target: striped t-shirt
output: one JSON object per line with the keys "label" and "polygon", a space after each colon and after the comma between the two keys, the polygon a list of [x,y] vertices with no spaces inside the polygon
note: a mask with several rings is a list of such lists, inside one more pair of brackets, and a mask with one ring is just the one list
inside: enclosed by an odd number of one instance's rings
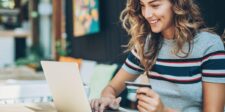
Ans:
{"label": "striped t-shirt", "polygon": [[[164,39],[163,45],[158,55],[157,60],[152,69],[150,73],[150,79],[149,81],[152,86],[154,91],[160,95],[161,99],[166,106],[173,108],[182,112],[202,112],[202,81],[208,82],[219,83],[225,83],[225,55],[224,46],[219,36],[206,32],[201,32],[196,35],[193,41],[193,47],[190,53],[187,58],[183,58],[179,57],[172,53],[172,49],[174,49],[175,45],[175,40],[168,40]],[[122,67],[125,70],[129,73],[136,75],[143,74],[144,72],[143,66],[140,63],[140,59],[135,50],[132,50]],[[184,44],[184,50],[188,50],[188,44]],[[178,54],[182,56],[182,53]]]}

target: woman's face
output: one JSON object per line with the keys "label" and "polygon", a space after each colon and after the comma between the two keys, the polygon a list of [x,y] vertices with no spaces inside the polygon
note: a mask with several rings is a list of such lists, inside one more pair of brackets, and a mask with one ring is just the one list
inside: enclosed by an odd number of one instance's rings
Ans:
{"label": "woman's face", "polygon": [[169,0],[140,0],[141,10],[142,10],[142,14],[148,22],[150,25],[152,32],[156,33],[160,33],[161,32],[163,36],[168,38],[173,37],[174,31],[174,27],[173,16],[174,14],[172,9],[172,5]]}

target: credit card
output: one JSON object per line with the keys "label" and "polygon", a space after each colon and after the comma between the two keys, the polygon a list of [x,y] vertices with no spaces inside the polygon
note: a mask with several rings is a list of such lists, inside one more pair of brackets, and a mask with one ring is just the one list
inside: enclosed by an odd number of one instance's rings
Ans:
{"label": "credit card", "polygon": [[140,83],[135,82],[125,81],[126,87],[128,90],[128,92],[132,93],[136,93],[137,89],[141,87],[143,87],[152,88],[150,84],[146,84]]}

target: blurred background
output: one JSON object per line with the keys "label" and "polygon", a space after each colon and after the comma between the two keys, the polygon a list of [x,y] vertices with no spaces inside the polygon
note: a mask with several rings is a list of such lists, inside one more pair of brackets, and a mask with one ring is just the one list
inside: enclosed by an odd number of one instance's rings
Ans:
{"label": "blurred background", "polygon": [[[30,66],[37,67],[38,61],[41,59],[49,59],[56,60],[60,56],[68,56],[98,61],[98,62],[115,63],[122,63],[126,56],[123,53],[124,48],[120,46],[127,44],[129,38],[126,33],[121,27],[119,19],[119,15],[122,9],[124,8],[126,0],[110,0],[106,1],[102,0],[56,0],[58,1],[50,0],[0,0],[0,47],[1,51],[0,60],[0,67],[14,66],[15,65],[30,64]],[[224,5],[223,0],[219,0],[215,1],[211,0],[199,0],[195,1],[200,5],[205,20],[208,26],[215,27],[218,34],[222,36],[224,30],[225,22]]]}

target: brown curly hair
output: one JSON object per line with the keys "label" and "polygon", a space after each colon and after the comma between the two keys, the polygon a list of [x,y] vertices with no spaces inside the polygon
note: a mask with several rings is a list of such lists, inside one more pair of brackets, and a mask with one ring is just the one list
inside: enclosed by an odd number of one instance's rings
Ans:
{"label": "brown curly hair", "polygon": [[[152,32],[149,24],[142,14],[141,9],[140,0],[127,0],[126,8],[123,10],[120,16],[121,21],[123,26],[128,33],[132,37],[127,45],[128,49],[126,50],[129,51],[132,49],[135,49],[137,53],[140,58],[141,63],[144,67],[146,71],[150,71],[152,67],[156,61],[158,53],[162,46],[162,41],[163,41],[160,35],[160,33],[154,33]],[[192,46],[192,41],[197,32],[201,31],[205,27],[203,19],[201,16],[199,7],[192,1],[194,0],[169,0],[171,3],[174,14],[175,34],[174,39],[176,43],[176,47],[173,49],[173,53],[178,56],[179,51],[180,52],[186,55],[182,56],[186,58],[189,54],[191,50]],[[186,42],[189,44],[189,48],[187,52],[183,51],[182,47]],[[204,29],[204,31],[210,30],[208,29]],[[147,37],[151,37],[152,38],[147,38]]]}

